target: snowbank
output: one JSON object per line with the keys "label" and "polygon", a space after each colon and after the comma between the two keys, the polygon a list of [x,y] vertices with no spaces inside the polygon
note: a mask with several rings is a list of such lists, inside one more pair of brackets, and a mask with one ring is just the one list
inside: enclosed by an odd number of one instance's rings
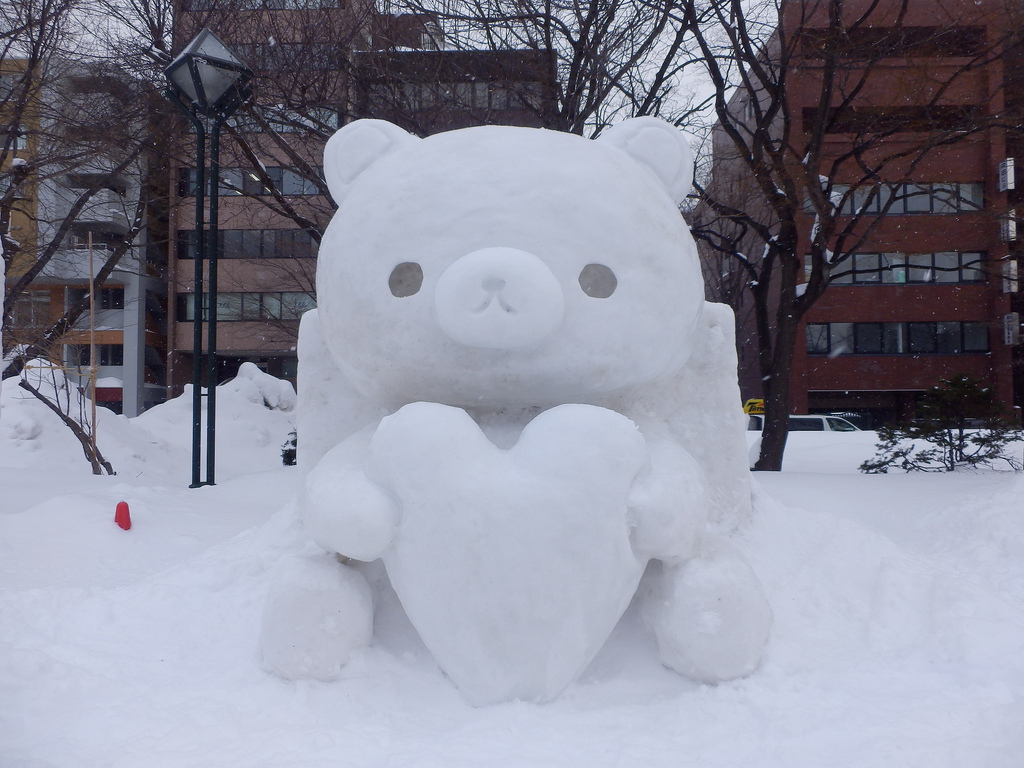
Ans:
{"label": "snowbank", "polygon": [[[335,682],[286,682],[261,669],[257,644],[261,611],[277,563],[306,540],[289,503],[293,468],[226,478],[216,487],[191,490],[118,477],[100,478],[66,472],[44,427],[33,470],[8,465],[18,454],[4,441],[0,473],[4,490],[0,527],[0,766],[107,768],[403,766],[757,766],[761,768],[1018,768],[1024,745],[1024,546],[1024,476],[989,472],[936,475],[858,475],[849,444],[837,446],[827,435],[807,438],[806,462],[797,450],[782,473],[759,473],[753,520],[737,534],[764,583],[775,611],[775,630],[763,666],[749,679],[716,686],[697,685],[660,666],[653,641],[632,608],[579,682],[551,705],[512,703],[474,710],[439,671],[392,594],[376,609],[379,643],[358,653]],[[131,504],[135,526],[126,533],[113,524],[114,504],[123,498]],[[187,443],[188,425],[167,420],[166,444]],[[250,402],[264,428],[273,411]],[[225,440],[224,451],[245,449]]]}

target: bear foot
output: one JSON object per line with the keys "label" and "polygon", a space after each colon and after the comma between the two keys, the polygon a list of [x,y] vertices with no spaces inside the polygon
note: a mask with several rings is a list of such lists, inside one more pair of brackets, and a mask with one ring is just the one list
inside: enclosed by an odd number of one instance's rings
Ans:
{"label": "bear foot", "polygon": [[759,665],[772,623],[772,613],[760,582],[740,552],[721,537],[707,534],[701,546],[701,556],[674,566],[664,565],[660,587],[654,590],[649,607],[649,619],[654,631],[662,663],[684,675],[706,683],[715,683],[747,676]]}
{"label": "bear foot", "polygon": [[333,555],[324,554],[316,557],[295,556],[283,561],[276,570],[262,617],[261,640],[263,658],[267,668],[285,679],[310,678],[328,680],[336,678],[355,650],[369,644],[372,634],[373,608],[371,590],[364,577],[353,568],[340,564]]}

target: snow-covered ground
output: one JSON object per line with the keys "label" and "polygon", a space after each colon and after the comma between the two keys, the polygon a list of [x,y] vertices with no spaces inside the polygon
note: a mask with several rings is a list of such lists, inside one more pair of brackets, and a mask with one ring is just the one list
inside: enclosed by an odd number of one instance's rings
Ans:
{"label": "snow-covered ground", "polygon": [[[218,485],[189,490],[190,402],[182,398],[130,421],[102,411],[99,444],[120,474],[93,478],[72,435],[24,391],[5,385],[0,423],[0,767],[11,768],[418,766],[742,766],[800,768],[1020,768],[1024,759],[1024,475],[990,472],[925,475],[860,475],[855,467],[873,452],[873,433],[793,433],[784,472],[756,476],[755,518],[734,536],[765,584],[776,616],[766,661],[749,679],[711,687],[693,683],[660,666],[653,643],[631,610],[583,678],[553,703],[470,707],[438,670],[393,598],[380,605],[375,620],[381,642],[359,653],[336,682],[285,682],[261,668],[258,640],[261,610],[274,564],[301,541],[291,505],[297,472],[281,466],[280,449],[292,424],[287,397],[255,375],[221,387],[218,402]],[[134,526],[126,533],[113,523],[115,505],[124,499],[130,506]]]}

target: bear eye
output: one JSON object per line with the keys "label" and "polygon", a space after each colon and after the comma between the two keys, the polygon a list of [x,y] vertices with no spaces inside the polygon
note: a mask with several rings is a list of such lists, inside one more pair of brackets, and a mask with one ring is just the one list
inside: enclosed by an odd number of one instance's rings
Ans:
{"label": "bear eye", "polygon": [[608,298],[613,294],[617,286],[617,280],[612,270],[605,265],[592,263],[585,266],[579,276],[579,283],[584,293],[593,298]]}
{"label": "bear eye", "polygon": [[391,293],[396,297],[406,297],[414,295],[420,290],[423,280],[423,272],[421,266],[414,262],[404,262],[397,265],[390,275],[388,282]]}

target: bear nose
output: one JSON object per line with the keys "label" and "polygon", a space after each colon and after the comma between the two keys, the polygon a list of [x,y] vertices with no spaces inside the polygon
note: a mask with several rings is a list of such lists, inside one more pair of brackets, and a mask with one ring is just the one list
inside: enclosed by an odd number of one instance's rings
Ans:
{"label": "bear nose", "polygon": [[459,258],[444,271],[438,280],[434,300],[437,319],[442,330],[452,339],[468,346],[492,349],[514,349],[541,341],[560,326],[564,311],[564,297],[558,280],[544,262],[534,254],[514,248],[495,247],[474,251]]}
{"label": "bear nose", "polygon": [[493,277],[484,278],[483,285],[484,289],[489,292],[496,292],[501,290],[505,285],[505,281],[499,278]]}

